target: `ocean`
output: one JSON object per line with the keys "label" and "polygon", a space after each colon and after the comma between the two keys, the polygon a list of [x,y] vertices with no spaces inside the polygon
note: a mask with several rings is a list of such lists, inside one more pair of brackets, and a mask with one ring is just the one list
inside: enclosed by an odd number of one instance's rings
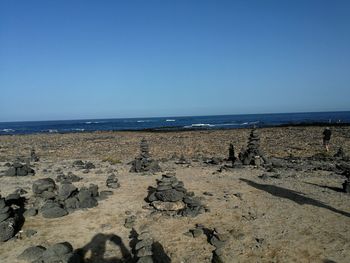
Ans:
{"label": "ocean", "polygon": [[26,134],[41,133],[62,133],[81,132],[104,131],[116,131],[163,130],[217,129],[226,129],[252,127],[262,127],[288,125],[328,124],[350,124],[350,111],[344,112],[327,112],[303,113],[258,114],[236,115],[204,116],[172,117],[136,118],[100,119],[50,121],[37,121],[15,122],[0,122],[0,135]]}

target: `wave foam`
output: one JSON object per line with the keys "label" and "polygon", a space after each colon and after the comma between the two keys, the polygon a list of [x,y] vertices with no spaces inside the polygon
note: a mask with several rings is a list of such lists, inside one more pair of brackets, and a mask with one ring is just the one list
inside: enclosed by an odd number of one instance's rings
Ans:
{"label": "wave foam", "polygon": [[15,132],[15,130],[11,129],[3,129],[0,131],[5,132]]}

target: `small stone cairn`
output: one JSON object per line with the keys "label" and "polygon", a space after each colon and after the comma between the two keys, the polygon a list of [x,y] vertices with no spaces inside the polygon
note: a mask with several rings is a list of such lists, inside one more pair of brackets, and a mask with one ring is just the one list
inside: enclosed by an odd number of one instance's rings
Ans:
{"label": "small stone cairn", "polygon": [[195,216],[205,211],[205,209],[198,197],[194,197],[194,192],[187,192],[182,181],[178,181],[174,173],[168,173],[163,175],[161,179],[157,181],[157,188],[149,187],[149,193],[147,199],[151,206],[157,210],[172,215],[191,216]]}
{"label": "small stone cairn", "polygon": [[59,188],[58,188],[53,179],[49,178],[44,178],[38,180],[34,182],[32,188],[35,198],[34,205],[40,208],[39,210],[44,218],[55,218],[64,216],[73,211],[77,209],[90,208],[94,207],[98,205],[97,199],[95,199],[99,196],[98,185],[90,184],[89,188],[83,187],[79,189],[71,183],[67,182],[63,182]]}
{"label": "small stone cairn", "polygon": [[159,166],[158,162],[150,158],[149,147],[147,141],[144,139],[142,139],[140,145],[140,155],[134,159],[131,163],[132,167],[131,166],[130,172],[139,173],[143,173],[147,172],[152,173],[160,172],[161,170],[160,166]]}
{"label": "small stone cairn", "polygon": [[19,162],[15,161],[4,174],[4,176],[8,176],[12,177],[17,176],[31,176],[35,175],[35,171],[31,168],[29,164],[23,164]]}
{"label": "small stone cairn", "polygon": [[109,175],[106,181],[106,186],[109,188],[116,189],[120,187],[120,185],[118,181],[118,179],[114,173],[113,173]]}
{"label": "small stone cairn", "polygon": [[229,155],[227,160],[231,162],[232,164],[233,167],[235,163],[237,159],[237,157],[235,156],[235,152],[234,147],[232,143],[230,143],[229,150]]}
{"label": "small stone cairn", "polygon": [[31,150],[30,157],[31,162],[37,162],[41,159],[37,156],[35,149],[34,148]]}
{"label": "small stone cairn", "polygon": [[258,133],[256,129],[253,129],[250,134],[250,136],[248,142],[247,148],[240,153],[239,156],[240,161],[245,165],[254,165],[259,166],[265,162],[266,164],[266,159],[260,149],[260,138]]}
{"label": "small stone cairn", "polygon": [[8,240],[12,238],[15,234],[16,229],[17,221],[14,215],[12,208],[6,204],[5,199],[0,196],[0,242],[3,242]]}

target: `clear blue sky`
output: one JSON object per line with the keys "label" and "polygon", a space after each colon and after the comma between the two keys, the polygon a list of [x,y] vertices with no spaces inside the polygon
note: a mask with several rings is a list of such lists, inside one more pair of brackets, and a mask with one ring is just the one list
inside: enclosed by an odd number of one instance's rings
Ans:
{"label": "clear blue sky", "polygon": [[0,121],[98,118],[232,114],[280,112],[325,111],[350,110],[350,1],[294,0],[219,1],[187,0],[63,1],[20,1],[0,0]]}

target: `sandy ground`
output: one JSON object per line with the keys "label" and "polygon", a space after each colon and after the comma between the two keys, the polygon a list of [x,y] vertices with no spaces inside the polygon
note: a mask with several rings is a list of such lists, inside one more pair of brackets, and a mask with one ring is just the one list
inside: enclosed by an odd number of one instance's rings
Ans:
{"label": "sandy ground", "polygon": [[[103,256],[94,262],[112,262],[107,260],[121,257],[120,246],[112,242],[103,240],[104,234],[112,234],[120,238],[124,246],[129,250],[130,230],[123,226],[125,218],[130,214],[137,215],[135,230],[149,229],[156,240],[160,242],[172,262],[210,262],[214,247],[208,243],[205,234],[194,239],[183,234],[199,223],[210,229],[220,226],[230,233],[230,240],[225,246],[227,255],[235,262],[350,262],[350,196],[337,190],[345,178],[328,171],[304,171],[281,174],[281,178],[259,178],[264,172],[264,168],[246,167],[233,169],[217,173],[218,166],[204,164],[200,159],[204,156],[226,157],[229,142],[233,142],[237,150],[247,143],[249,130],[242,130],[158,133],[124,132],[31,135],[25,136],[0,136],[0,160],[4,162],[11,160],[15,157],[29,155],[29,150],[34,146],[41,159],[34,168],[38,173],[32,177],[0,177],[0,187],[1,195],[5,196],[20,187],[28,191],[27,198],[32,197],[31,186],[33,181],[39,178],[50,177],[55,178],[57,174],[56,169],[60,168],[66,173],[70,171],[84,179],[75,186],[97,184],[100,190],[107,190],[105,183],[109,169],[115,169],[121,185],[107,200],[100,201],[97,207],[85,210],[80,210],[58,219],[46,219],[40,216],[26,218],[22,230],[34,229],[38,233],[30,238],[23,235],[21,239],[16,239],[0,244],[0,262],[17,262],[16,257],[26,248],[32,245],[47,245],[68,240],[75,248],[85,247],[89,243],[106,250]],[[183,181],[187,190],[194,191],[211,210],[194,218],[176,218],[154,214],[149,209],[144,209],[148,186],[155,186],[157,178],[161,177],[162,172],[151,176],[140,176],[129,172],[130,167],[127,163],[137,155],[139,140],[144,137],[149,141],[152,157],[162,159],[161,166],[164,171],[176,171],[176,176]],[[294,127],[261,129],[262,148],[268,156],[310,156],[321,151],[322,127]],[[332,152],[341,144],[346,152],[350,152],[350,128],[334,128],[332,141],[333,145]],[[71,166],[74,159],[90,160],[97,166],[86,175]],[[190,167],[178,165],[170,158],[183,154],[193,161]],[[204,195],[203,192],[211,192],[212,196]],[[48,169],[48,174],[43,173],[43,169]],[[102,173],[96,174],[99,169]]]}

